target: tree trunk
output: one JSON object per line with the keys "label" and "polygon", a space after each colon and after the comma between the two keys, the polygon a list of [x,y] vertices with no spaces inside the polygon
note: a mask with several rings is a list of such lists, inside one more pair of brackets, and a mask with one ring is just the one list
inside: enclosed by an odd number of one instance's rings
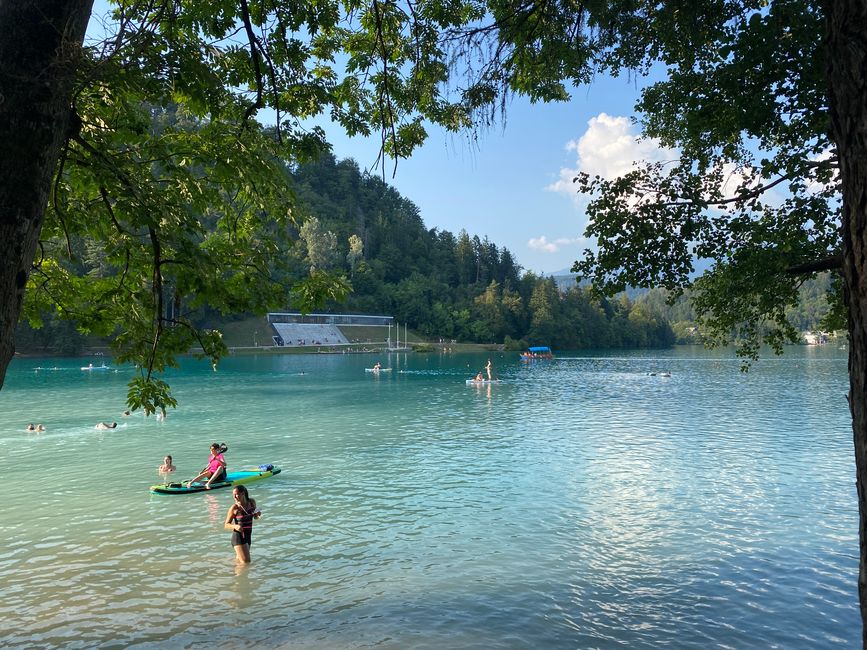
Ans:
{"label": "tree trunk", "polygon": [[94,0],[0,0],[0,284],[0,388],[14,352],[13,335],[21,310],[25,287],[34,259],[52,182],[67,135],[71,113],[71,95],[75,76],[80,67],[81,47]]}
{"label": "tree trunk", "polygon": [[867,497],[865,493],[867,477],[867,75],[867,0],[825,0],[827,19],[827,49],[832,137],[837,146],[842,184],[842,221],[844,293],[849,315],[849,373],[850,381],[849,404],[852,417],[859,517],[860,559],[858,589],[862,622],[862,646],[867,649]]}

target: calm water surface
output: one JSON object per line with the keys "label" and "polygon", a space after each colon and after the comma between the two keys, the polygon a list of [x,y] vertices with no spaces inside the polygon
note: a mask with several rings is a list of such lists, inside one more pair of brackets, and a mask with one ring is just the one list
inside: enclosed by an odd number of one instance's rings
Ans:
{"label": "calm water surface", "polygon": [[[550,362],[521,363],[513,353],[492,356],[501,384],[479,388],[464,383],[486,361],[483,355],[394,355],[380,359],[394,370],[377,377],[363,371],[376,358],[358,355],[265,356],[228,359],[216,373],[192,360],[168,376],[181,406],[162,423],[139,415],[121,419],[130,372],[82,372],[78,367],[101,359],[16,359],[0,394],[0,465],[5,545],[0,550],[0,646],[43,648],[283,647],[288,648],[855,648],[861,636],[857,604],[857,513],[844,351],[791,347],[784,358],[762,360],[746,375],[728,353],[682,348],[648,353],[566,354]],[[283,467],[282,475],[250,486],[264,514],[253,530],[252,566],[237,569],[223,520],[231,502],[231,491],[185,496],[150,495],[164,453],[174,455],[178,478],[190,478],[204,465],[211,441],[226,441],[230,468],[270,462]],[[118,420],[117,430],[94,430],[100,420]],[[27,422],[43,422],[46,433],[26,433]]]}

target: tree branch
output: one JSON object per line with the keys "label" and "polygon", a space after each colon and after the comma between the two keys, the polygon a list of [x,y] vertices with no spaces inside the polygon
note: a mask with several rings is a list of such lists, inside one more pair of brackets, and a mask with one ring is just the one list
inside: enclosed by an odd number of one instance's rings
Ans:
{"label": "tree branch", "polygon": [[383,66],[383,82],[384,96],[380,91],[380,101],[383,106],[382,133],[382,139],[383,147],[380,155],[383,156],[383,175],[384,173],[384,162],[385,144],[387,136],[387,131],[390,126],[391,137],[395,150],[394,154],[395,164],[393,175],[396,175],[398,154],[397,149],[397,139],[394,124],[394,114],[388,84],[388,55],[384,39],[382,20],[379,3],[377,0],[373,0],[373,7],[376,23],[376,29],[377,41],[380,48]]}
{"label": "tree branch", "polygon": [[69,143],[68,139],[64,144],[61,154],[58,166],[58,170],[55,175],[53,193],[53,202],[54,210],[57,215],[64,233],[68,255],[71,260],[73,255],[69,233],[63,215],[63,211],[58,196],[58,190],[68,156],[69,150]]}
{"label": "tree branch", "polygon": [[816,272],[829,271],[839,271],[842,267],[843,257],[841,253],[817,260],[789,267],[785,270],[788,275],[802,275]]}
{"label": "tree branch", "polygon": [[153,292],[155,300],[155,329],[153,342],[148,361],[147,380],[150,380],[152,374],[158,346],[162,331],[163,316],[162,307],[163,300],[162,295],[161,254],[161,247],[159,239],[156,232],[153,227],[149,227],[148,229],[153,248],[154,256],[153,285]]}
{"label": "tree branch", "polygon": [[124,230],[118,221],[111,206],[107,190],[104,186],[100,186],[99,191],[104,205],[115,227],[120,234],[131,235]]}
{"label": "tree branch", "polygon": [[263,79],[258,42],[252,26],[247,0],[241,0],[240,4],[241,8],[242,18],[251,50],[251,54],[256,80],[256,102],[246,109],[242,123],[246,124],[249,119],[255,111],[262,106],[263,90]]}

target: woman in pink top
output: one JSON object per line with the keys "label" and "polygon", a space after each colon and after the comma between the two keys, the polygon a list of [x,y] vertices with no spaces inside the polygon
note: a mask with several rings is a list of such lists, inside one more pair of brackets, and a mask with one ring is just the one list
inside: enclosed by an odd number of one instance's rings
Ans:
{"label": "woman in pink top", "polygon": [[216,481],[224,481],[226,478],[226,462],[223,455],[229,448],[224,444],[213,443],[210,448],[210,454],[207,467],[203,469],[199,475],[189,481],[187,485],[191,485],[203,478],[208,479],[205,485],[206,489],[210,489],[212,483]]}

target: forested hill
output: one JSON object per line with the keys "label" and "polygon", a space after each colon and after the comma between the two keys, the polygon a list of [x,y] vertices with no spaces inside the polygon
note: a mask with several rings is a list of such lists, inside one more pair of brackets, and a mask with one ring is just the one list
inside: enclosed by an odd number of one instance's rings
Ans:
{"label": "forested hill", "polygon": [[551,345],[560,349],[594,347],[627,347],[671,345],[674,337],[665,322],[646,316],[627,301],[593,301],[587,292],[576,287],[565,294],[559,291],[554,280],[523,272],[510,251],[485,237],[426,228],[418,207],[377,176],[362,173],[354,161],[325,156],[316,163],[302,166],[292,172],[299,198],[313,219],[301,228],[296,254],[299,270],[312,267],[345,273],[354,288],[346,303],[328,306],[335,310],[390,314],[428,338],[482,342]]}
{"label": "forested hill", "polygon": [[[486,343],[502,343],[515,348],[538,344],[564,349],[667,346],[675,342],[674,323],[682,341],[684,332],[694,332],[691,319],[680,309],[667,309],[657,293],[637,298],[624,296],[611,300],[594,299],[587,288],[524,272],[508,249],[464,230],[458,233],[426,227],[418,207],[377,176],[361,172],[355,162],[326,155],[316,162],[286,170],[299,202],[297,243],[288,253],[291,272],[298,278],[318,269],[345,276],[354,288],[345,302],[327,305],[325,310],[392,315],[427,338]],[[17,348],[22,351],[75,353],[84,343],[70,325],[47,316],[43,330],[35,331],[23,323],[17,330]],[[217,327],[227,319],[247,314],[219,314],[206,308],[195,318],[199,323]],[[799,326],[807,327],[809,319],[797,318]],[[292,305],[273,306],[275,310],[292,309]],[[811,306],[811,312],[821,313],[822,307]]]}
{"label": "forested hill", "polygon": [[[355,290],[350,301],[354,309],[373,310],[391,307],[390,296],[380,294],[387,284],[397,284],[414,276],[423,276],[430,284],[441,283],[449,287],[485,285],[492,281],[514,285],[519,281],[520,270],[509,251],[489,241],[462,231],[457,236],[450,232],[426,228],[418,207],[377,176],[360,172],[353,160],[337,161],[328,154],[315,163],[302,166],[293,172],[297,193],[305,210],[318,221],[321,231],[312,237],[328,231],[334,235],[333,246],[318,246],[302,228],[300,235],[308,250],[306,262],[319,268],[340,269],[350,276]],[[317,248],[331,249],[334,254],[325,261],[318,256]],[[352,241],[358,240],[353,254]]]}

